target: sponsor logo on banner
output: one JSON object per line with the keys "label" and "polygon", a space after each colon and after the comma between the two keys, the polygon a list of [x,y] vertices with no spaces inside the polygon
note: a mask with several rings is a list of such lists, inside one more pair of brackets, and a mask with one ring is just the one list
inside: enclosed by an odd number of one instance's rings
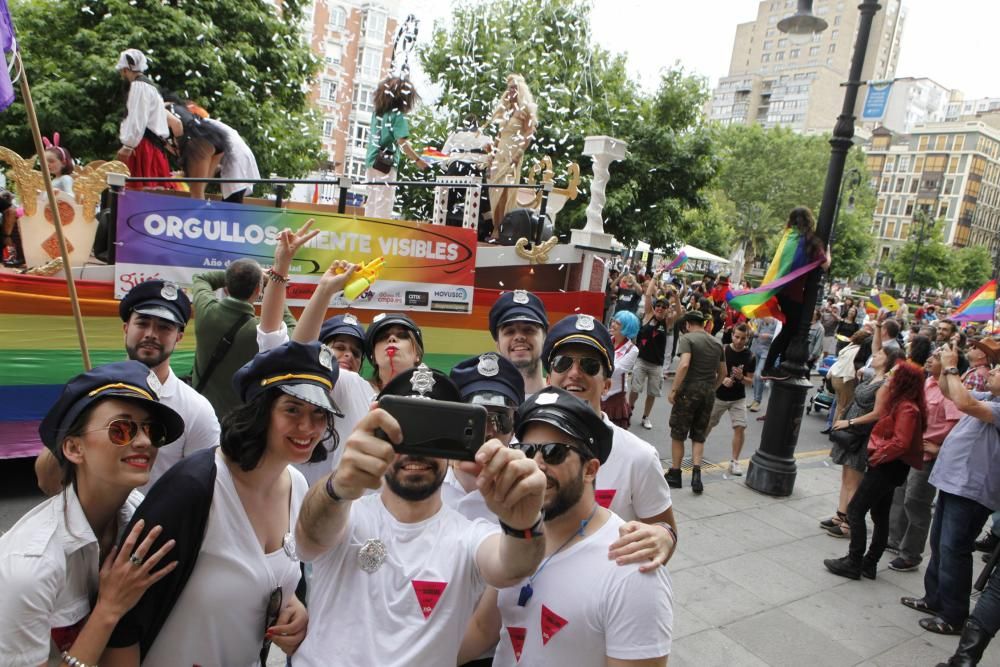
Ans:
{"label": "sponsor logo on banner", "polygon": [[471,304],[463,302],[436,301],[432,301],[429,309],[433,311],[456,312],[469,312],[471,308]]}
{"label": "sponsor logo on banner", "polygon": [[374,301],[376,304],[387,305],[403,305],[403,297],[397,292],[375,292],[374,297]]}
{"label": "sponsor logo on banner", "polygon": [[452,289],[435,289],[432,296],[436,299],[445,299],[463,301],[468,300],[468,293],[466,289],[462,288],[456,288]]}
{"label": "sponsor logo on banner", "polygon": [[429,302],[429,296],[427,292],[407,291],[405,293],[405,305],[413,307],[426,307]]}

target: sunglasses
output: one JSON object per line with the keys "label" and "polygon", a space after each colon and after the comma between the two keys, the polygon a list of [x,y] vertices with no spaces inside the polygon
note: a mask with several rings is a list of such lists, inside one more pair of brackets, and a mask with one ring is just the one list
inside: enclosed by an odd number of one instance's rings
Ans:
{"label": "sunglasses", "polygon": [[276,623],[282,607],[282,591],[281,587],[276,587],[270,595],[266,611],[264,632],[265,638],[260,653],[260,665],[266,665],[268,656],[272,642],[266,635],[267,629]]}
{"label": "sunglasses", "polygon": [[514,427],[512,415],[507,412],[503,412],[487,411],[487,417],[488,425],[492,426],[494,431],[501,434],[508,434],[512,432]]}
{"label": "sunglasses", "polygon": [[524,452],[526,457],[530,459],[534,459],[537,453],[541,451],[543,462],[547,465],[558,465],[564,462],[568,455],[569,451],[576,451],[585,459],[591,458],[590,454],[579,448],[574,446],[556,442],[550,443],[512,443],[510,447]]}
{"label": "sunglasses", "polygon": [[126,446],[131,444],[137,436],[140,428],[154,447],[160,447],[166,443],[166,427],[160,422],[139,422],[129,419],[114,419],[107,426],[84,432],[88,433],[102,431],[107,431],[109,439],[117,446]]}
{"label": "sunglasses", "polygon": [[596,376],[602,371],[602,365],[599,359],[592,357],[576,357],[569,355],[562,354],[555,356],[552,360],[551,368],[555,372],[560,373],[564,373],[569,371],[575,362],[579,365],[580,369],[586,374],[590,376]]}

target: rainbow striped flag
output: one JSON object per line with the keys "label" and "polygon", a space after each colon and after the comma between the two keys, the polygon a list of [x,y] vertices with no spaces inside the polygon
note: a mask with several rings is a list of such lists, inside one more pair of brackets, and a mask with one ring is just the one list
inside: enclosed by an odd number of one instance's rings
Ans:
{"label": "rainbow striped flag", "polygon": [[899,310],[899,303],[891,295],[879,293],[865,303],[866,312],[875,316],[881,308],[893,313]]}
{"label": "rainbow striped flag", "polygon": [[420,156],[424,161],[430,164],[437,164],[446,160],[450,157],[438,149],[429,147],[424,149],[421,153]]}
{"label": "rainbow striped flag", "polygon": [[771,263],[760,286],[754,289],[732,293],[728,298],[730,307],[738,310],[749,318],[774,317],[784,322],[785,318],[777,302],[776,295],[785,287],[821,264],[822,260],[809,261],[805,238],[795,229],[786,229],[778,245]]}
{"label": "rainbow striped flag", "polygon": [[978,289],[950,315],[950,319],[957,322],[987,322],[994,319],[995,304],[997,297],[997,280],[991,280]]}
{"label": "rainbow striped flag", "polygon": [[688,260],[686,252],[682,250],[671,262],[662,269],[665,272],[670,272],[674,270],[679,269],[685,265]]}

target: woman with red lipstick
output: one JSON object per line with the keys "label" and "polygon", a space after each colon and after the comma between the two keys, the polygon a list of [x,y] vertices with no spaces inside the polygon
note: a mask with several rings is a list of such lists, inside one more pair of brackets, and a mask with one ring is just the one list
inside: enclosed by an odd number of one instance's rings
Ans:
{"label": "woman with red lipstick", "polygon": [[265,663],[272,642],[291,656],[305,637],[308,615],[294,592],[301,575],[292,531],[307,488],[306,479],[292,466],[309,460],[320,441],[332,434],[334,417],[343,414],[329,396],[340,373],[330,350],[317,342],[306,344],[291,342],[256,357],[236,373],[232,383],[245,404],[228,414],[222,424],[221,446],[184,459],[157,482],[135,516],[164,525],[164,532],[178,539],[178,569],[158,586],[150,590],[116,628],[101,666],[130,666],[219,665],[248,667]]}
{"label": "woman with red lipstick", "polygon": [[[185,426],[180,416],[155,398],[159,383],[147,366],[137,361],[125,361],[95,368],[70,380],[40,426],[40,437],[62,468],[64,490],[27,513],[0,540],[0,662],[22,665],[69,664],[97,664],[116,623],[152,585],[175,569],[175,562],[159,567],[174,541],[158,540],[162,529],[156,525],[140,540],[145,524],[137,521],[126,534],[125,528],[143,497],[136,489],[147,483],[157,447],[180,438]],[[127,535],[119,548],[115,547],[122,535]]]}

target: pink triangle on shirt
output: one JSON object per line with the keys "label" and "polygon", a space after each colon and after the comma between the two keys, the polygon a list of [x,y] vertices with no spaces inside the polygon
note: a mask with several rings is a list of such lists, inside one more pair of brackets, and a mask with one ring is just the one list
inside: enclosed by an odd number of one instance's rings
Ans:
{"label": "pink triangle on shirt", "polygon": [[415,591],[421,611],[426,619],[429,618],[447,585],[445,582],[440,582],[413,580],[412,585]]}
{"label": "pink triangle on shirt", "polygon": [[526,635],[526,628],[522,627],[507,626],[507,629],[516,661],[519,662],[522,652]]}
{"label": "pink triangle on shirt", "polygon": [[558,632],[567,625],[568,621],[560,616],[544,605],[542,605],[541,612],[541,628],[543,645],[547,644],[550,639]]}
{"label": "pink triangle on shirt", "polygon": [[595,492],[595,499],[598,505],[606,509],[609,507],[617,493],[617,489],[597,489]]}

